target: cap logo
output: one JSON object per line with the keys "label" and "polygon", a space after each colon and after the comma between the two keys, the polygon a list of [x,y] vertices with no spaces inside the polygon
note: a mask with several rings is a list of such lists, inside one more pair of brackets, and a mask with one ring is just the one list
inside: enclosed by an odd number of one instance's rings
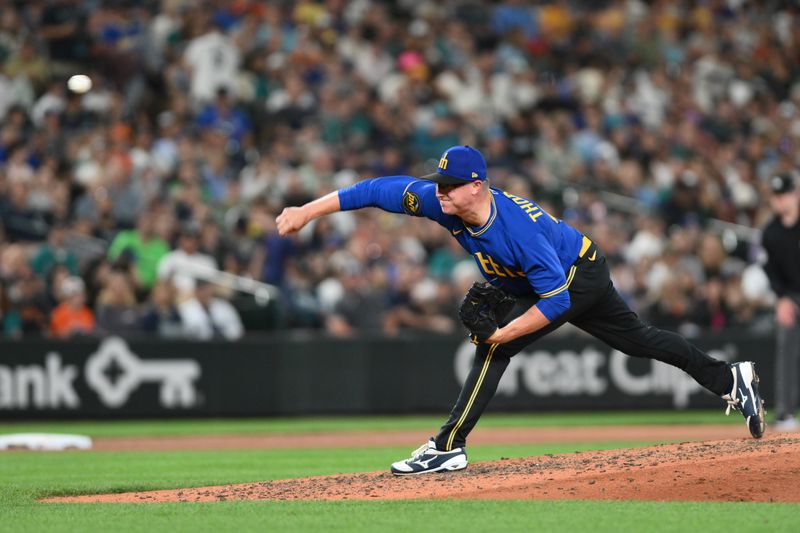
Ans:
{"label": "cap logo", "polygon": [[441,157],[438,162],[437,172],[419,178],[443,184],[452,184],[459,185],[474,180],[486,180],[486,161],[480,152],[468,146],[453,146],[442,153]]}

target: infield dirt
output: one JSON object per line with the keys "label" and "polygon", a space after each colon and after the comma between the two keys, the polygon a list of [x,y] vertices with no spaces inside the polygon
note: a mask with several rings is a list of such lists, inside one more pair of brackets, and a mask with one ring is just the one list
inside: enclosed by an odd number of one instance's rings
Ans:
{"label": "infield dirt", "polygon": [[[387,472],[360,473],[220,486],[51,498],[45,502],[106,503],[204,502],[235,500],[381,500],[466,498],[471,499],[563,499],[800,502],[800,434],[769,435],[759,441],[747,438],[659,445],[650,447],[588,452],[473,463],[464,471],[395,478]],[[488,430],[476,434],[475,444],[507,442],[513,433],[518,443],[531,431],[542,437],[549,431],[540,428],[535,430]],[[569,440],[565,434],[592,431],[615,431],[615,439],[622,439],[621,428],[600,427],[596,428],[558,428],[561,442]],[[115,449],[155,449],[148,439],[139,447],[117,438]],[[222,447],[250,447],[272,436],[251,436],[235,445]],[[630,439],[645,438],[638,433],[659,426],[628,426]],[[327,434],[328,445],[345,445],[345,434]],[[206,448],[213,443],[200,440],[188,448]],[[663,426],[673,436],[685,434],[674,426]],[[317,434],[313,440],[315,448],[326,446]],[[731,426],[720,426],[717,430],[731,433]],[[295,443],[300,446],[313,435],[307,435]],[[358,439],[362,446],[379,444],[365,443],[361,434]],[[709,426],[694,426],[698,432]],[[98,449],[110,449],[109,444]]]}

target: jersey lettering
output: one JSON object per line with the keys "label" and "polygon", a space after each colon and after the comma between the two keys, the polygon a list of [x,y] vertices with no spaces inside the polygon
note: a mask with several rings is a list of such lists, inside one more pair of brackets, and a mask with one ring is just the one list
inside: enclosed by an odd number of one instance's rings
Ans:
{"label": "jersey lettering", "polygon": [[542,210],[539,206],[528,200],[514,195],[504,191],[503,194],[510,199],[516,204],[525,212],[526,212],[532,221],[536,222],[538,217],[539,217],[543,214],[547,214],[555,223],[560,223],[560,220]]}
{"label": "jersey lettering", "polygon": [[509,268],[498,264],[490,255],[477,252],[475,254],[478,263],[483,272],[490,276],[505,277],[525,277],[524,272],[518,271],[513,271]]}

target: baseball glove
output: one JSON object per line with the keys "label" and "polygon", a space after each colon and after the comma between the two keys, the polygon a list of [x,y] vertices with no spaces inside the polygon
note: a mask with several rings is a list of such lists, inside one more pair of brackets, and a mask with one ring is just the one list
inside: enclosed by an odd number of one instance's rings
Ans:
{"label": "baseball glove", "polygon": [[500,289],[485,282],[481,283],[475,282],[467,293],[459,309],[459,318],[469,331],[472,342],[476,344],[484,342],[495,332],[500,322],[508,315],[515,303],[515,299]]}

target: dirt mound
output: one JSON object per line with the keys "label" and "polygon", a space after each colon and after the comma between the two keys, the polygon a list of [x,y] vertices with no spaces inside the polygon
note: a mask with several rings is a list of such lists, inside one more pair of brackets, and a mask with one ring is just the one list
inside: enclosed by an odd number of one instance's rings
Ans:
{"label": "dirt mound", "polygon": [[386,472],[340,475],[233,485],[131,493],[52,498],[48,502],[200,502],[234,500],[373,500],[472,498],[476,499],[573,499],[731,501],[767,501],[800,502],[800,435],[767,436],[761,440],[746,439],[664,445],[634,449],[601,451],[497,461],[471,464],[466,471],[421,476],[395,477]]}

